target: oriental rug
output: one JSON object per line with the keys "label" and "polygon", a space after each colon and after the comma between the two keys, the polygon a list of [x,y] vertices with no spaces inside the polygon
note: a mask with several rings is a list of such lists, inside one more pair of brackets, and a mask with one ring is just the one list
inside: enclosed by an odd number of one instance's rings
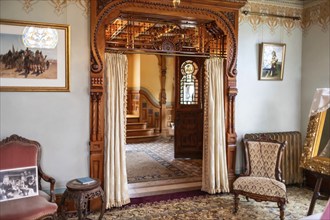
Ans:
{"label": "oriental rug", "polygon": [[166,139],[161,139],[154,142],[147,143],[131,144],[126,144],[126,163],[127,169],[128,183],[135,183],[155,181],[161,180],[178,179],[182,179],[186,178],[197,177],[193,179],[201,180],[202,172],[202,160],[174,159],[174,142]]}
{"label": "oriental rug", "polygon": [[[190,198],[177,199],[137,205],[129,205],[119,208],[114,208],[107,211],[102,219],[109,220],[131,220],[160,219],[173,220],[190,219],[194,220],[215,219],[220,220],[224,219],[229,220],[246,220],[250,219],[257,220],[279,219],[279,210],[276,203],[270,202],[256,202],[251,199],[248,202],[244,197],[240,197],[239,210],[235,216],[232,212],[233,210],[233,195],[229,194],[224,195],[207,195],[197,196]],[[291,187],[287,189],[289,202],[286,207],[285,214],[285,220],[297,220],[305,216],[306,216],[312,196],[313,191],[303,188]],[[322,212],[327,202],[318,199],[314,209],[314,213],[318,213]],[[94,219],[98,219],[98,213],[88,215],[89,218]]]}

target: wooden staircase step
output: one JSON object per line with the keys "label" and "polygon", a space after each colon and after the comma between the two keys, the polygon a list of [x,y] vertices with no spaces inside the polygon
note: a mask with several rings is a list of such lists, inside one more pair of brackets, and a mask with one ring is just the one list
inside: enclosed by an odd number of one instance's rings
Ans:
{"label": "wooden staircase step", "polygon": [[139,116],[135,115],[126,115],[127,124],[128,123],[134,123],[139,122],[140,119]]}
{"label": "wooden staircase step", "polygon": [[126,126],[126,130],[141,129],[146,129],[147,127],[147,123],[145,122],[135,122],[133,123],[127,123]]}
{"label": "wooden staircase step", "polygon": [[126,135],[127,137],[136,136],[143,136],[150,135],[154,134],[155,129],[153,128],[148,128],[146,129],[130,129],[126,130]]}
{"label": "wooden staircase step", "polygon": [[130,137],[126,136],[126,143],[133,143],[148,142],[157,140],[159,137],[158,133],[157,135],[153,134],[155,135],[139,136],[132,136]]}

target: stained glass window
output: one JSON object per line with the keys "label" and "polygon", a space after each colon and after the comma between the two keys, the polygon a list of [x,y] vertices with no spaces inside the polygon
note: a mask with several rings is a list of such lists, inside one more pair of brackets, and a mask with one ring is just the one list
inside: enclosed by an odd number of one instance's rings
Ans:
{"label": "stained glass window", "polygon": [[188,105],[197,104],[198,104],[198,78],[197,80],[196,75],[198,72],[198,67],[196,63],[191,60],[188,60],[181,64],[181,71],[182,77],[180,83],[180,104]]}

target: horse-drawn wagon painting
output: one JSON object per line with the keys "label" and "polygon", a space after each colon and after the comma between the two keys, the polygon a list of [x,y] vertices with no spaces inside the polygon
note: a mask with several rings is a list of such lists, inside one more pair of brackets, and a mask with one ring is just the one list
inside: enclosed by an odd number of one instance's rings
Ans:
{"label": "horse-drawn wagon painting", "polygon": [[0,91],[69,91],[69,25],[59,25],[43,23],[35,23],[19,21],[0,20]]}

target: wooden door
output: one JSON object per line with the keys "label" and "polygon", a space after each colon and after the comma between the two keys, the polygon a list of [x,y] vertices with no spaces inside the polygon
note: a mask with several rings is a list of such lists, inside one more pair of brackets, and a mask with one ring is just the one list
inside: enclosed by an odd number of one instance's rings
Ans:
{"label": "wooden door", "polygon": [[175,101],[175,158],[202,158],[203,150],[203,88],[204,64],[205,58],[193,57],[177,57],[176,60],[175,86],[176,90]]}

